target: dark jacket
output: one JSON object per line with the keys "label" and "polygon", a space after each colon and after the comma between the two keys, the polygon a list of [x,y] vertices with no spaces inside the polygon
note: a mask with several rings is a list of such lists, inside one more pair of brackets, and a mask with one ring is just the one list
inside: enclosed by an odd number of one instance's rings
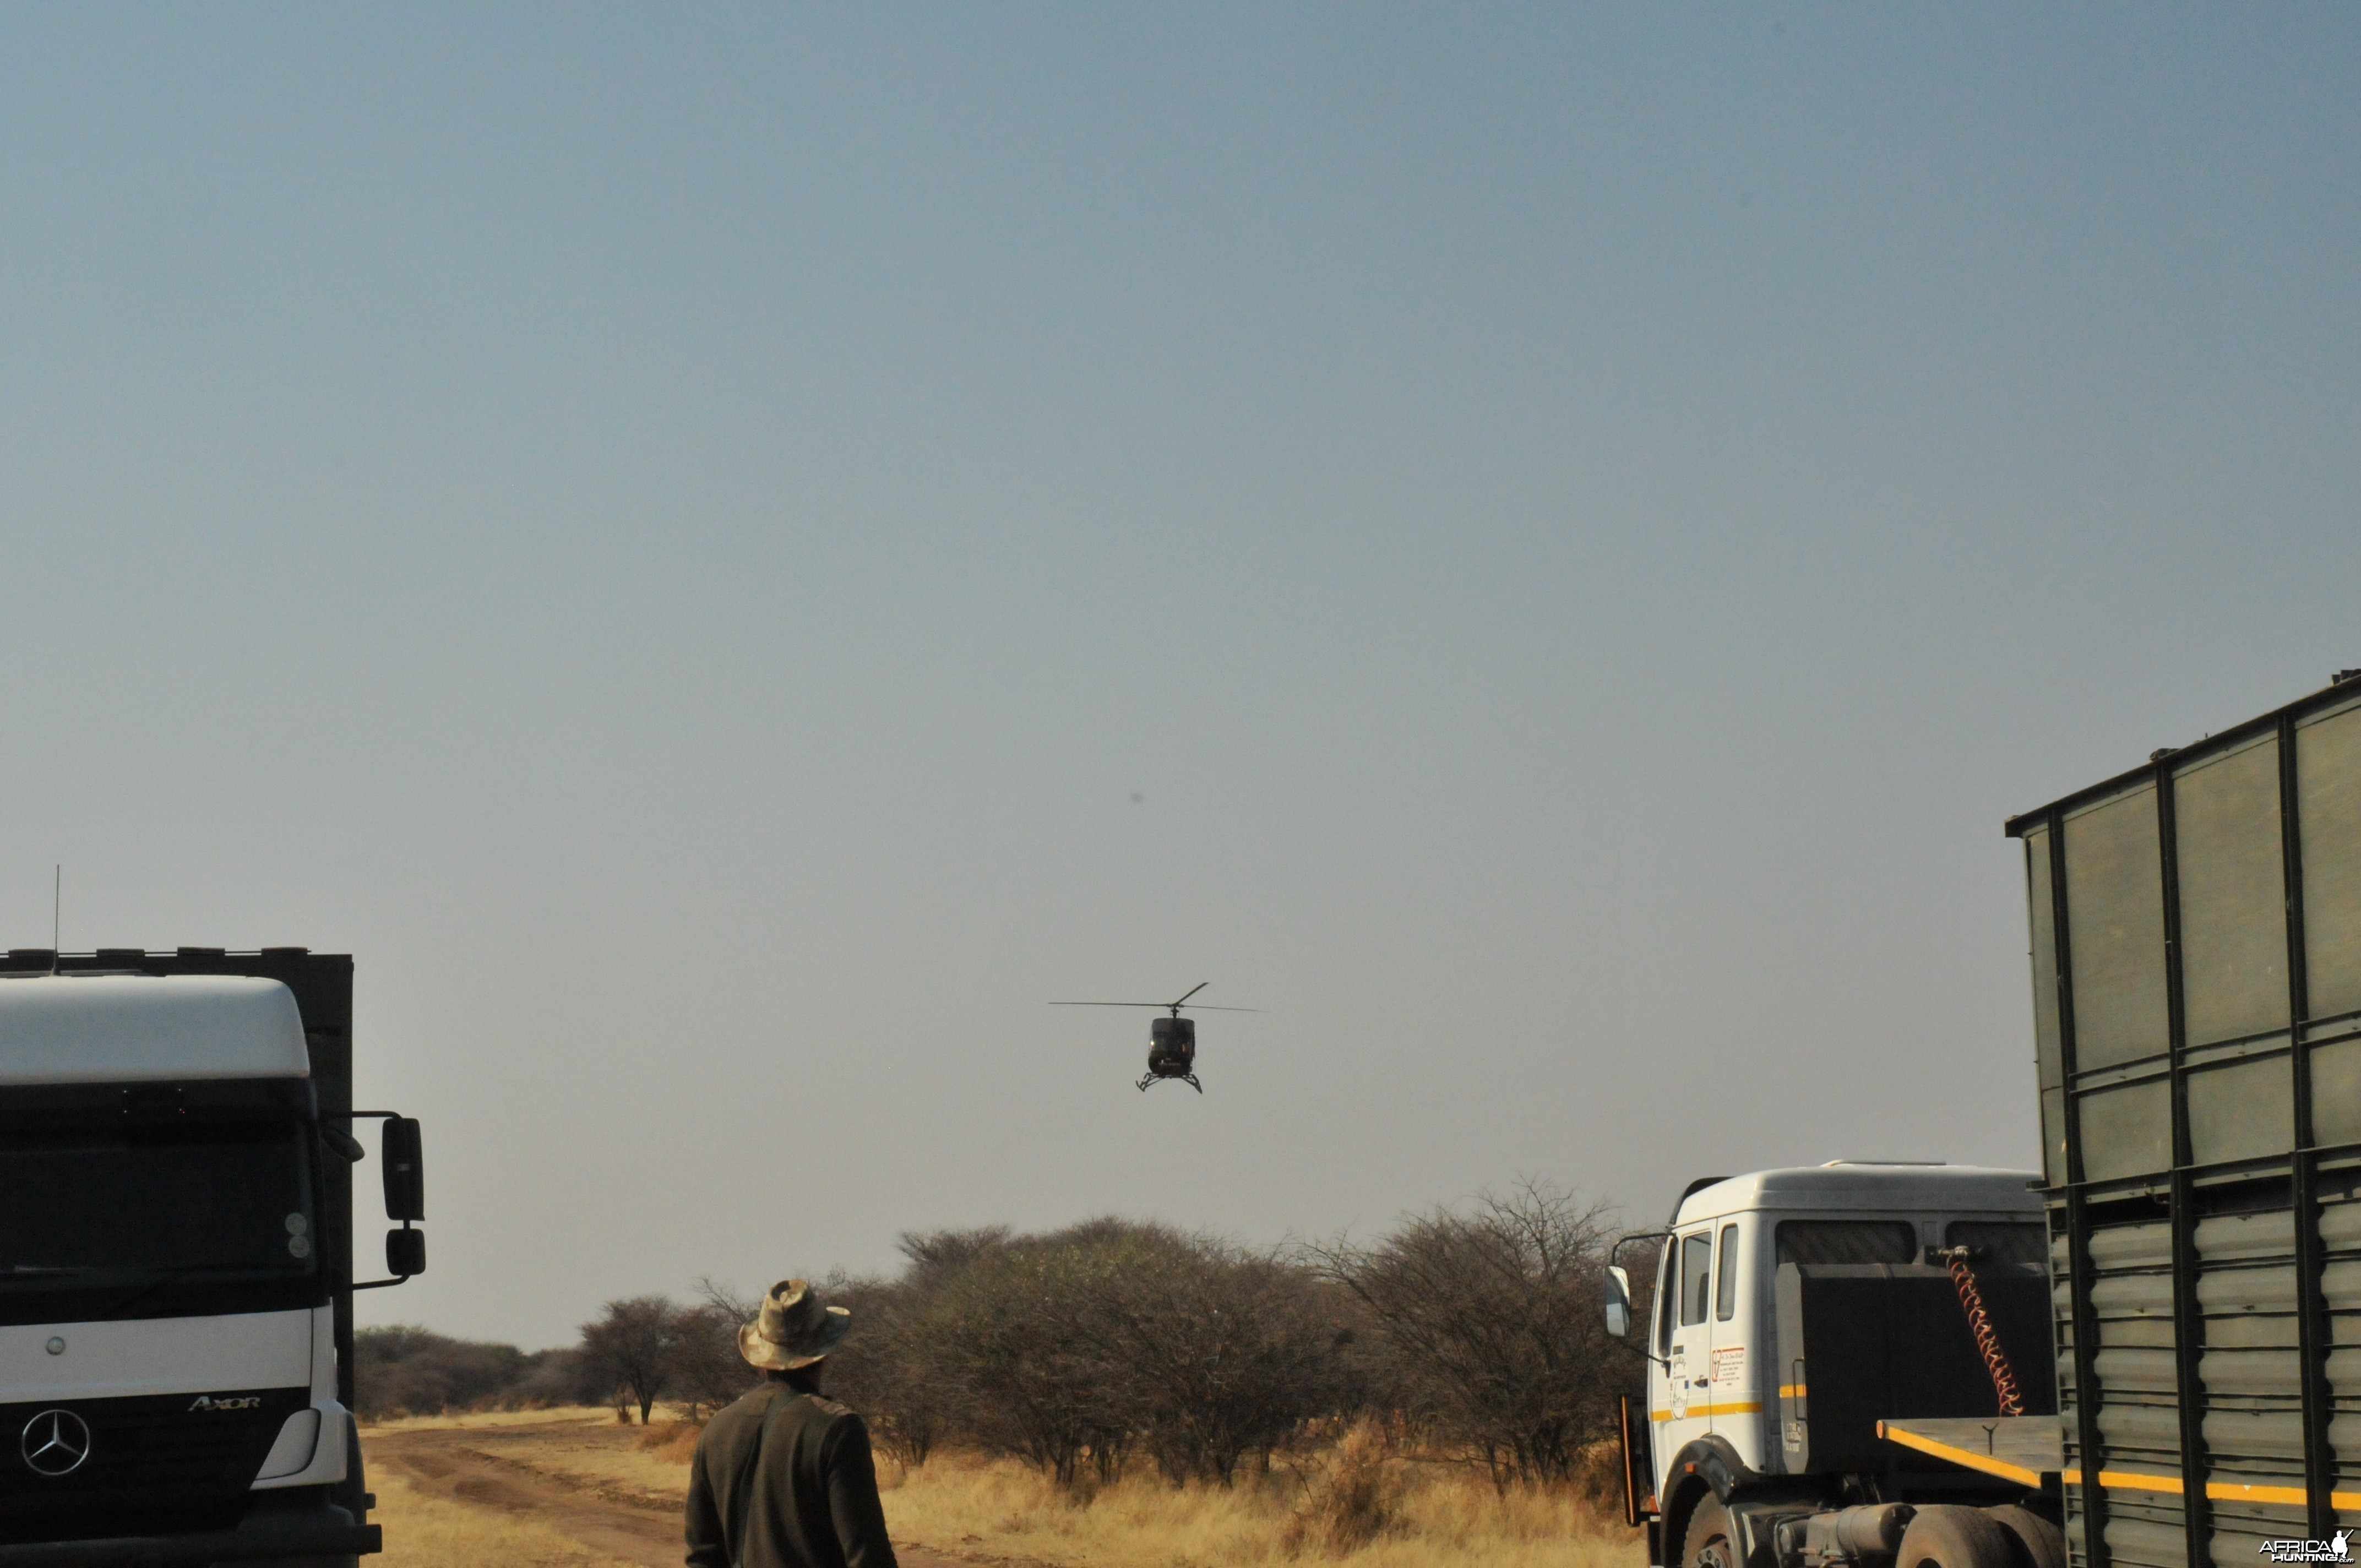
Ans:
{"label": "dark jacket", "polygon": [[686,1517],[687,1568],[898,1568],[882,1513],[868,1433],[861,1418],[842,1405],[771,1379],[715,1416],[699,1438],[691,1470]]}

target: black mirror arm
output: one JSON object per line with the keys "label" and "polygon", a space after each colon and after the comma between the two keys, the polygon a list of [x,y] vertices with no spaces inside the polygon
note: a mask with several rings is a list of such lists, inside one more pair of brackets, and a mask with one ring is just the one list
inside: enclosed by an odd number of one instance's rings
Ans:
{"label": "black mirror arm", "polygon": [[1618,1238],[1610,1247],[1607,1262],[1613,1265],[1622,1246],[1633,1241],[1647,1240],[1662,1240],[1673,1234],[1669,1229],[1658,1229],[1626,1234]]}
{"label": "black mirror arm", "polygon": [[1670,1371],[1669,1362],[1639,1345],[1634,1343],[1628,1338],[1614,1338],[1610,1337],[1610,1343],[1616,1346],[1636,1355],[1665,1370],[1668,1375]]}
{"label": "black mirror arm", "polygon": [[[351,1288],[356,1291],[398,1286],[406,1283],[416,1276],[409,1274],[400,1274],[380,1279],[353,1283]],[[407,1232],[412,1228],[410,1223],[405,1222],[400,1228]]]}
{"label": "black mirror arm", "polygon": [[[324,1118],[320,1124],[320,1130],[330,1149],[347,1163],[357,1164],[367,1158],[366,1147],[348,1133],[334,1127]],[[370,1111],[350,1111],[335,1114],[348,1122],[368,1119],[386,1119],[399,1116],[400,1113]]]}

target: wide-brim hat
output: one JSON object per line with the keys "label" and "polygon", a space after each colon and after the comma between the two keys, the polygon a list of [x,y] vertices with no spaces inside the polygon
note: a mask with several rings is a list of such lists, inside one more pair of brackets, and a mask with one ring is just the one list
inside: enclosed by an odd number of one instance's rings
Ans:
{"label": "wide-brim hat", "polygon": [[826,1356],[849,1332],[851,1314],[847,1309],[825,1304],[807,1280],[792,1279],[777,1282],[766,1294],[755,1320],[740,1327],[737,1343],[742,1358],[758,1369],[792,1371],[810,1365]]}

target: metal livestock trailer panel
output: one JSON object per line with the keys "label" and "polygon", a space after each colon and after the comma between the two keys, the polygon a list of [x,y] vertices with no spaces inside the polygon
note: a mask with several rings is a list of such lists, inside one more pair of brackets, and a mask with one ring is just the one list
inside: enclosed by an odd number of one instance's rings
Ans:
{"label": "metal livestock trailer panel", "polygon": [[2318,1538],[2361,1525],[2361,677],[2348,671],[2324,691],[2010,821],[2026,851],[2042,1133],[2052,1253],[2067,1533],[2075,1563],[2147,1568],[2258,1563],[2264,1539]]}

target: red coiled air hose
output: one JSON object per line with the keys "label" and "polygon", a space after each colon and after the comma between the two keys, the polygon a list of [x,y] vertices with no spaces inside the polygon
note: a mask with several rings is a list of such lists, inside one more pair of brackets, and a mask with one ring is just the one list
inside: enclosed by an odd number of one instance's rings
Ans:
{"label": "red coiled air hose", "polygon": [[1969,1263],[1970,1248],[1955,1247],[1939,1251],[1954,1283],[1978,1349],[1984,1361],[1997,1396],[2000,1416],[2019,1416],[2025,1413],[2021,1395],[2012,1368],[1992,1322]]}

